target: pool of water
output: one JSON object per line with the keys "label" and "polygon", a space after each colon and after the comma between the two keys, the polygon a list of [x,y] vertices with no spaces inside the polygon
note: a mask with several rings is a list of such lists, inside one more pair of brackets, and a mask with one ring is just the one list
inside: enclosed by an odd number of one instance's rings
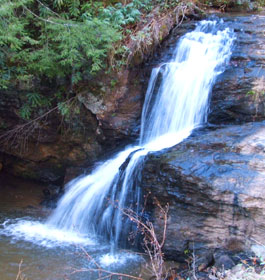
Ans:
{"label": "pool of water", "polygon": [[119,251],[114,255],[110,254],[110,245],[94,236],[82,236],[74,232],[63,232],[53,228],[48,228],[44,223],[51,210],[40,205],[43,199],[43,190],[46,186],[41,186],[34,183],[25,182],[19,179],[0,176],[0,280],[15,280],[18,272],[19,263],[23,260],[22,267],[23,273],[28,280],[48,280],[71,279],[75,280],[89,279],[93,280],[99,277],[98,272],[92,272],[96,267],[95,262],[101,268],[108,271],[139,275],[144,259],[137,253],[125,251]]}

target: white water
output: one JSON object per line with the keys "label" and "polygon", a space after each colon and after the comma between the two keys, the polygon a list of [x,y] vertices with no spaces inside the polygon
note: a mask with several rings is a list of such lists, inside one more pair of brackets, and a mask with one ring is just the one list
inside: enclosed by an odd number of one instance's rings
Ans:
{"label": "white water", "polygon": [[[118,208],[131,207],[137,211],[140,203],[140,190],[139,186],[141,166],[147,153],[170,147],[179,143],[189,136],[193,129],[201,125],[207,120],[208,102],[210,92],[217,75],[223,72],[225,66],[231,57],[231,49],[234,38],[233,32],[227,28],[222,28],[222,21],[201,21],[197,26],[195,30],[183,36],[176,47],[174,56],[170,62],[161,65],[152,71],[142,114],[140,142],[139,146],[129,147],[98,167],[89,175],[77,178],[67,185],[65,194],[59,202],[57,207],[45,224],[24,222],[5,226],[5,233],[44,245],[48,242],[39,241],[51,239],[56,243],[79,243],[88,238],[95,240],[100,236],[107,236],[115,246],[123,240],[123,234],[130,225],[127,220],[123,220],[120,211],[113,205],[114,201],[118,204]],[[106,256],[106,262],[113,261],[114,257]],[[60,238],[59,232],[64,233]]]}
{"label": "white water", "polygon": [[[217,31],[217,21],[202,21],[193,32],[188,33],[182,38],[177,47],[173,58],[171,62],[163,64],[158,68],[154,68],[147,93],[142,115],[141,136],[141,144],[147,144],[157,139],[162,136],[174,134],[182,130],[191,130],[207,120],[207,113],[209,94],[217,75],[223,72],[224,66],[229,60],[231,53],[231,45],[233,40],[228,29],[221,31]],[[156,97],[152,105],[153,92],[157,78],[160,74],[162,80]],[[210,33],[204,33],[211,31]]]}

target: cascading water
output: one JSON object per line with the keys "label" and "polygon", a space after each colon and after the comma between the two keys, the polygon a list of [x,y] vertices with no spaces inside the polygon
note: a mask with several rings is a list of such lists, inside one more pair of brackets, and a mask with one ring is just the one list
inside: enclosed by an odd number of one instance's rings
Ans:
{"label": "cascading water", "polygon": [[[154,69],[152,75],[147,93],[142,115],[141,137],[140,144],[145,145],[153,141],[156,141],[159,137],[177,133],[182,130],[191,130],[207,120],[207,111],[209,94],[216,77],[224,71],[224,67],[230,58],[233,35],[228,29],[222,31],[218,31],[218,23],[215,21],[204,21],[199,23],[196,29],[182,37],[176,49],[173,60]],[[157,93],[156,98],[152,97],[156,81],[159,75],[161,75],[162,81]],[[166,143],[162,144],[162,149]]]}
{"label": "cascading water", "polygon": [[[10,225],[5,229],[12,234],[26,238],[31,234],[30,240],[39,240],[43,232],[47,229],[43,238],[50,239],[55,238],[71,241],[71,233],[79,233],[73,241],[83,242],[83,238],[107,235],[115,246],[121,241],[121,233],[127,226],[122,219],[119,208],[129,207],[140,203],[140,191],[137,181],[146,154],[153,151],[157,151],[177,144],[190,135],[191,131],[207,120],[208,102],[210,92],[217,75],[223,72],[225,66],[230,58],[234,35],[230,29],[224,27],[221,20],[205,20],[197,24],[195,30],[184,35],[180,40],[175,50],[172,60],[153,69],[148,88],[143,109],[139,146],[129,147],[95,169],[90,175],[77,178],[67,185],[65,194],[59,202],[57,207],[44,225],[21,222],[17,224]],[[118,201],[118,209],[107,201]],[[60,237],[58,232],[65,233]],[[53,233],[57,237],[52,237]]]}
{"label": "cascading water", "polygon": [[[107,205],[107,197],[112,201],[118,201],[118,208],[128,207],[130,203],[139,204],[139,189],[134,179],[139,169],[144,156],[151,151],[156,151],[177,144],[189,135],[194,128],[206,121],[207,115],[209,94],[215,79],[223,70],[230,57],[233,38],[233,33],[227,28],[218,31],[220,22],[215,21],[203,21],[198,24],[195,30],[182,37],[177,47],[172,61],[163,64],[153,70],[147,92],[142,115],[140,146],[131,147],[120,153],[97,168],[92,174],[73,181],[67,186],[66,193],[60,201],[57,208],[48,220],[47,224],[67,231],[72,230],[86,234],[107,234],[116,245],[120,238],[122,220],[120,211],[111,204]],[[154,92],[159,75],[161,75],[161,82],[156,93]],[[130,154],[130,160],[122,172],[121,167]]]}

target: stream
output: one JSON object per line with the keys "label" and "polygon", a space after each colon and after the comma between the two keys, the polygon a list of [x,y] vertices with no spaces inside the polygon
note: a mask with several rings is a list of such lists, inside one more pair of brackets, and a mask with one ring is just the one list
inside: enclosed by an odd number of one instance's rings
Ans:
{"label": "stream", "polygon": [[[41,185],[18,179],[6,178],[1,177],[0,194],[2,201],[0,205],[0,228],[8,224],[12,225],[21,223],[21,230],[28,233],[23,236],[18,233],[19,228],[10,226],[9,231],[1,234],[0,241],[0,276],[1,280],[15,280],[18,270],[18,265],[23,259],[22,269],[25,269],[25,275],[30,279],[50,279],[48,280],[63,279],[66,275],[70,279],[87,279],[87,273],[78,273],[71,275],[76,269],[85,269],[89,267],[87,257],[85,252],[88,252],[103,268],[111,271],[118,270],[124,273],[135,274],[139,273],[140,268],[139,264],[143,263],[144,259],[135,253],[121,250],[115,260],[109,255],[110,247],[108,243],[101,240],[99,246],[96,240],[89,240],[78,237],[62,232],[50,231],[41,225],[49,215],[52,210],[39,206],[43,197],[42,190],[46,187]],[[34,224],[39,226],[34,228]]]}

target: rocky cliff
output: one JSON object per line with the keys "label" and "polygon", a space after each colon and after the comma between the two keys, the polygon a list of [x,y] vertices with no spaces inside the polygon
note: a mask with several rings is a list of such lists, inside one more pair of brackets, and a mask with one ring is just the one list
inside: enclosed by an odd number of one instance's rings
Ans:
{"label": "rocky cliff", "polygon": [[264,16],[260,15],[251,15],[253,16],[229,17],[224,19],[231,28],[234,28],[237,36],[230,64],[224,73],[219,77],[213,90],[210,113],[209,117],[209,121],[216,124],[233,123],[240,123],[261,120],[265,118],[264,102],[265,100],[265,60],[264,31],[265,25]]}
{"label": "rocky cliff", "polygon": [[[196,251],[221,248],[238,251],[247,249],[249,244],[255,242],[263,242],[264,238],[265,220],[264,188],[265,176],[265,121],[238,126],[234,125],[216,129],[197,132],[191,137],[175,147],[159,154],[149,156],[144,168],[142,185],[145,191],[158,198],[162,205],[169,203],[169,211],[167,237],[165,247],[167,254],[174,258],[188,249],[192,250],[194,244]],[[156,218],[154,219],[156,228],[159,232],[161,228],[158,208],[151,212]]]}
{"label": "rocky cliff", "polygon": [[[150,193],[152,197],[158,198],[162,205],[169,204],[167,239],[164,249],[166,254],[173,259],[182,257],[185,250],[195,250],[198,255],[209,257],[207,262],[211,262],[213,254],[217,249],[224,249],[231,252],[249,250],[253,244],[259,244],[264,241],[265,217],[264,199],[265,175],[264,157],[265,147],[265,121],[260,121],[265,118],[264,110],[265,86],[264,74],[265,66],[264,16],[246,16],[226,17],[227,24],[235,30],[237,36],[230,64],[226,70],[218,79],[213,90],[210,105],[209,124],[208,128],[194,131],[193,135],[180,144],[174,147],[149,156],[144,168],[142,186],[145,194]],[[157,232],[161,235],[163,226],[158,208],[151,204],[147,207],[153,220]]]}

